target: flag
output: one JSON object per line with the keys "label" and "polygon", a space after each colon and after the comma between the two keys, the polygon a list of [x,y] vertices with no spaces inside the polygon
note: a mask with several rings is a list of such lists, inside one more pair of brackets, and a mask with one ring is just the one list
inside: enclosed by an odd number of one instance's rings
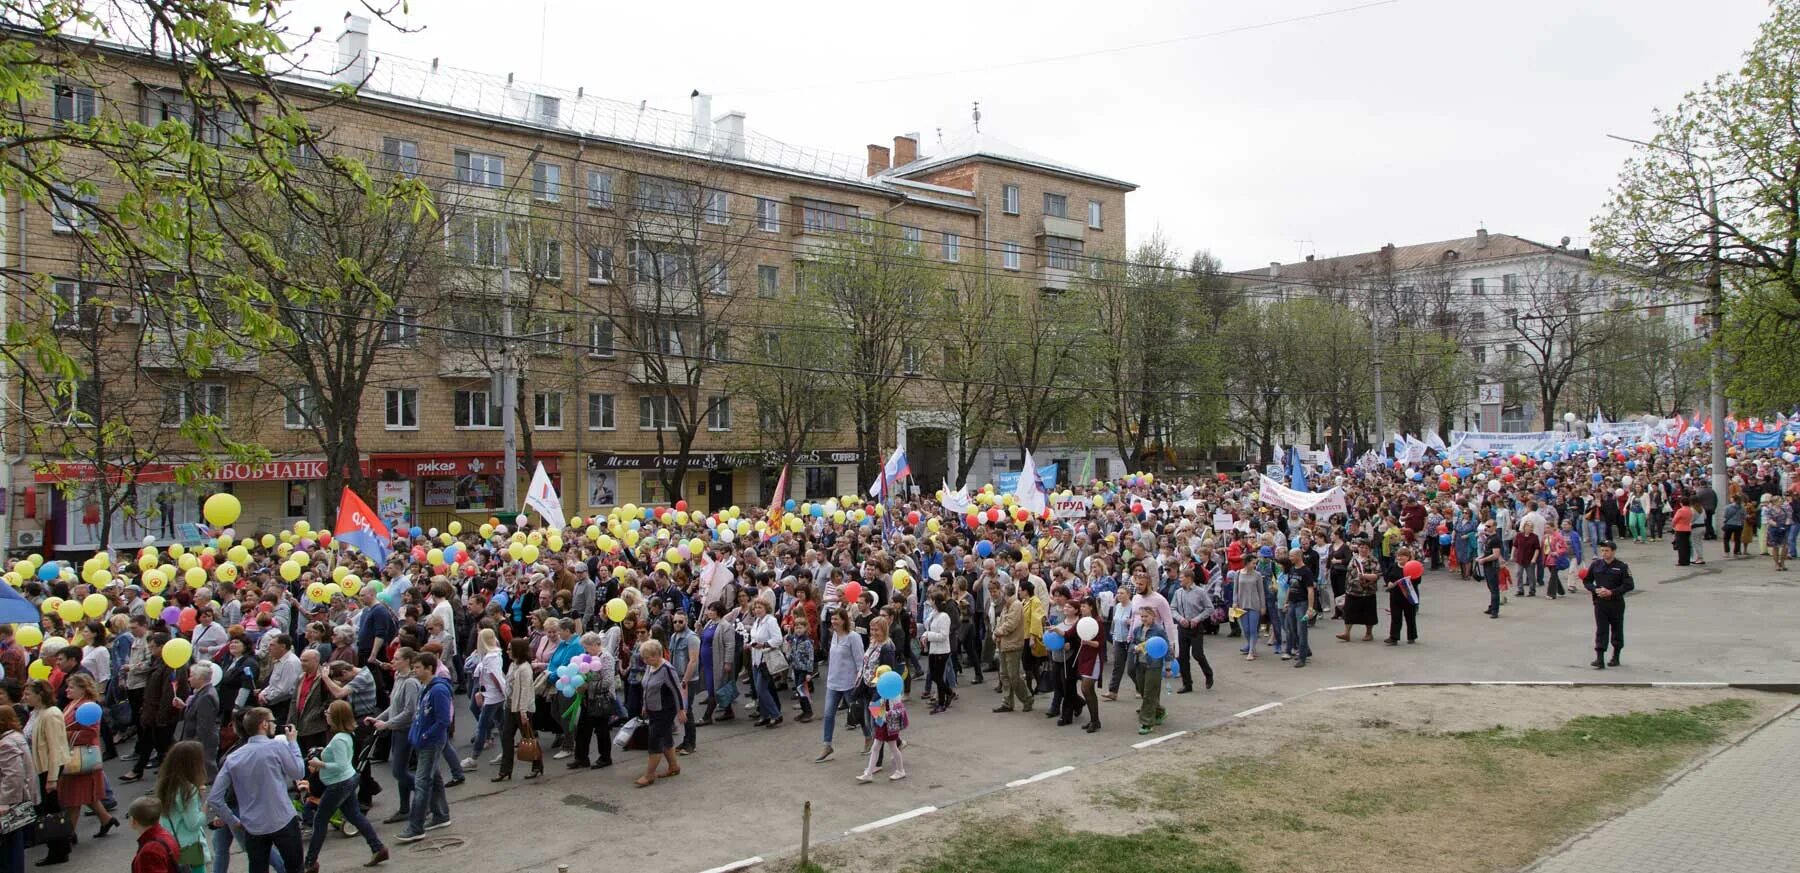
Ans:
{"label": "flag", "polygon": [[881,496],[897,484],[900,480],[912,474],[905,451],[897,448],[885,464],[882,472],[875,483],[870,486],[869,492],[870,496]]}
{"label": "flag", "polygon": [[1403,459],[1407,452],[1407,440],[1401,433],[1397,432],[1393,436],[1393,456],[1396,460]]}
{"label": "flag", "polygon": [[1037,468],[1028,449],[1025,454],[1023,469],[1013,492],[1019,506],[1025,509],[1034,516],[1040,516],[1048,507],[1048,495],[1040,479]]}
{"label": "flag", "polygon": [[774,491],[767,515],[767,535],[772,537],[779,533],[788,491],[788,484],[789,466],[784,464]]}
{"label": "flag", "polygon": [[26,599],[9,585],[0,584],[0,622],[15,624],[36,624],[40,619],[39,608]]}
{"label": "flag", "polygon": [[536,467],[525,500],[527,506],[538,511],[543,519],[543,525],[552,530],[561,530],[565,525],[566,521],[561,500],[554,488],[541,460]]}
{"label": "flag", "polygon": [[1297,491],[1308,491],[1307,478],[1301,460],[1301,454],[1298,447],[1290,447],[1288,457],[1290,487]]}
{"label": "flag", "polygon": [[966,515],[972,507],[972,500],[968,492],[968,486],[952,491],[946,478],[944,485],[944,498],[941,504],[943,508],[958,515]]}
{"label": "flag", "polygon": [[358,495],[347,486],[342,493],[337,519],[333,532],[334,537],[346,545],[354,547],[369,557],[378,567],[385,564],[391,549],[392,535],[389,529]]}
{"label": "flag", "polygon": [[1425,443],[1428,448],[1435,450],[1442,456],[1447,452],[1448,448],[1441,437],[1435,429],[1427,429],[1425,436]]}
{"label": "flag", "polygon": [[1080,476],[1075,481],[1078,483],[1090,483],[1093,481],[1094,461],[1094,454],[1091,449],[1087,452]]}
{"label": "flag", "polygon": [[1324,458],[1323,469],[1328,470],[1336,468],[1331,453],[1329,442],[1326,442],[1323,451]]}

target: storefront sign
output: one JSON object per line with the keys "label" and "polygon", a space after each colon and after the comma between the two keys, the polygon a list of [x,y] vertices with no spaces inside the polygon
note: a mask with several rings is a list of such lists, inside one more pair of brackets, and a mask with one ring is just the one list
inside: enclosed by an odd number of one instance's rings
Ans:
{"label": "storefront sign", "polygon": [[[245,481],[315,480],[327,478],[329,464],[323,460],[285,460],[259,464],[223,463],[210,467],[196,467],[197,478],[204,481],[232,482]],[[177,470],[184,469],[181,465],[155,463],[136,468],[115,465],[107,467],[109,481],[130,480],[141,483],[167,483],[176,481]],[[98,466],[86,463],[55,463],[47,470],[38,470],[35,475],[36,481],[42,483],[78,482],[98,481],[101,477]]]}
{"label": "storefront sign", "polygon": [[[780,452],[695,452],[689,454],[687,467],[691,470],[706,471],[745,468],[779,468],[784,461]],[[626,454],[601,452],[588,454],[588,467],[592,470],[662,470],[680,467],[680,456],[672,454]],[[813,451],[800,453],[792,461],[797,466],[846,465],[859,463],[861,455],[856,451]]]}
{"label": "storefront sign", "polygon": [[[396,454],[372,456],[369,463],[375,475],[390,473],[403,479],[455,478],[472,475],[496,475],[501,471],[503,456],[500,452],[488,453],[416,454]],[[538,456],[548,472],[557,473],[560,459],[553,455]],[[522,470],[526,455],[519,453],[518,460]]]}

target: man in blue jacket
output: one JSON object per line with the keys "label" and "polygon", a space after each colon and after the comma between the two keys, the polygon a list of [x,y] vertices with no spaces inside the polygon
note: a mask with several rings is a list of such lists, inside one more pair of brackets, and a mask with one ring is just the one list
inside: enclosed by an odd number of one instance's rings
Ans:
{"label": "man in blue jacket", "polygon": [[[414,757],[413,768],[414,792],[407,826],[397,840],[403,844],[423,839],[425,831],[451,825],[444,783],[438,768],[453,716],[451,681],[438,673],[439,660],[435,655],[427,652],[418,655],[413,664],[414,676],[424,687],[415,717],[409,733],[409,740]],[[428,824],[426,818],[428,809],[431,817]]]}

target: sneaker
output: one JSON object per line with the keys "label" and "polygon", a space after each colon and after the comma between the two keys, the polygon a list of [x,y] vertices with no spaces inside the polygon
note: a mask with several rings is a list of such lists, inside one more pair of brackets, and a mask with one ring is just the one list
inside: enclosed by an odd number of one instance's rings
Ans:
{"label": "sneaker", "polygon": [[897,770],[889,776],[890,781],[899,781],[905,779],[907,774],[904,770]]}
{"label": "sneaker", "polygon": [[466,777],[459,777],[454,778],[445,783],[445,788],[454,788],[466,783]]}
{"label": "sneaker", "polygon": [[478,765],[478,761],[472,757],[461,760],[461,767],[465,770],[476,769]]}
{"label": "sneaker", "polygon": [[861,784],[870,784],[873,780],[873,775],[866,772],[855,777],[857,782]]}
{"label": "sneaker", "polygon": [[453,823],[452,819],[447,818],[437,822],[429,823],[424,827],[426,831],[450,827]]}
{"label": "sneaker", "polygon": [[560,760],[570,757],[572,754],[569,750],[563,749],[565,750],[559,750],[553,754],[553,759]]}
{"label": "sneaker", "polygon": [[822,763],[827,761],[833,757],[835,751],[831,746],[826,746],[820,754],[814,759],[814,763]]}
{"label": "sneaker", "polygon": [[1279,655],[1280,660],[1290,660],[1294,657],[1289,653],[1284,652]]}
{"label": "sneaker", "polygon": [[393,813],[382,820],[382,824],[389,824],[405,822],[410,818],[410,812],[404,810]]}
{"label": "sneaker", "polygon": [[491,764],[497,764],[501,763],[503,759],[503,755],[496,755],[488,762]]}
{"label": "sneaker", "polygon": [[1151,731],[1151,726],[1141,726],[1138,730],[1138,735],[1148,735]]}
{"label": "sneaker", "polygon": [[416,833],[403,832],[394,839],[398,843],[409,843],[416,842],[424,838],[424,832]]}

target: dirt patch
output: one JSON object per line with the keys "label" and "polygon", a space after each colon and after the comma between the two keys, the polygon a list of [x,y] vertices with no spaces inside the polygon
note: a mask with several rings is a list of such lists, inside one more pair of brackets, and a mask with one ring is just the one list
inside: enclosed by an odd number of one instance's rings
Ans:
{"label": "dirt patch", "polygon": [[[1054,869],[1113,870],[1153,871],[1159,869],[1277,871],[1480,873],[1523,866],[1578,830],[1637,803],[1667,774],[1719,743],[1740,735],[1793,701],[1780,695],[1720,689],[1478,687],[1361,689],[1312,695],[1282,707],[1019,789],[990,794],[910,822],[818,848],[814,857],[832,873],[896,868],[938,871],[1011,868],[1010,858],[1027,845]],[[1172,840],[1193,859],[1187,866],[1158,864]],[[1012,846],[1012,851],[990,858],[983,847]],[[926,861],[919,848],[948,846]]]}

